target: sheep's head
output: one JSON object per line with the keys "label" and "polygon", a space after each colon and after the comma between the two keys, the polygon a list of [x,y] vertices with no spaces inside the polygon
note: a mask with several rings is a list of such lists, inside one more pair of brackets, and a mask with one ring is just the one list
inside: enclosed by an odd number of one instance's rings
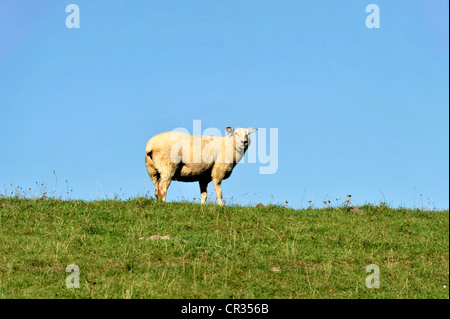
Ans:
{"label": "sheep's head", "polygon": [[234,136],[236,140],[236,146],[239,148],[243,147],[246,151],[251,142],[249,136],[249,135],[257,130],[258,129],[252,128],[248,129],[244,128],[240,128],[234,129],[230,127],[226,127],[225,129],[229,136]]}

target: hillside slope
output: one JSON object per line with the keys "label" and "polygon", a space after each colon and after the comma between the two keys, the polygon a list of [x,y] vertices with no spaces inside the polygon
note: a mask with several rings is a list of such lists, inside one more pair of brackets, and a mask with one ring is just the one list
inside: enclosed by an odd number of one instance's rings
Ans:
{"label": "hillside slope", "polygon": [[[97,201],[93,202],[32,199],[0,198],[0,298],[449,298],[449,212],[394,209],[384,206],[364,206],[357,209],[342,207],[336,208],[295,210],[277,206],[256,207],[224,207],[186,203],[163,203],[143,198],[121,201]],[[380,270],[380,289],[366,288],[366,265],[376,264]],[[80,288],[67,289],[66,284],[66,267],[75,263],[80,269]]]}

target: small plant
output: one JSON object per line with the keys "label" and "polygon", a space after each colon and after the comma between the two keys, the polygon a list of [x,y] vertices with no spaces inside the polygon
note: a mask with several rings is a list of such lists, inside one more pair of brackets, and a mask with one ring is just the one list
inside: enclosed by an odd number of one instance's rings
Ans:
{"label": "small plant", "polygon": [[352,195],[348,195],[346,196],[345,207],[348,208],[351,204],[351,199]]}
{"label": "small plant", "polygon": [[329,200],[324,200],[323,203],[323,207],[326,208],[331,208],[331,201]]}

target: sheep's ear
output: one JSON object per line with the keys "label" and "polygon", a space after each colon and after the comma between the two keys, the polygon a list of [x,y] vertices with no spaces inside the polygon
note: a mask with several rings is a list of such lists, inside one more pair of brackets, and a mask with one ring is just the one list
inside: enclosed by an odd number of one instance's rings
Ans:
{"label": "sheep's ear", "polygon": [[252,129],[248,129],[248,134],[250,134],[256,131],[258,129],[256,128],[250,128]]}
{"label": "sheep's ear", "polygon": [[234,129],[231,127],[225,127],[225,131],[230,135],[232,135],[234,133]]}

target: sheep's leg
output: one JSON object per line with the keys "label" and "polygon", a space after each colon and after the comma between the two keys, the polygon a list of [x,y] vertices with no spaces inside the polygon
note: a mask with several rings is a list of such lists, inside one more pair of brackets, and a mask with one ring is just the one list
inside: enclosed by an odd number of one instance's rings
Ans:
{"label": "sheep's leg", "polygon": [[170,185],[172,177],[173,176],[169,176],[165,175],[167,176],[162,176],[159,182],[159,199],[161,199],[165,202],[166,200],[167,190]]}
{"label": "sheep's leg", "polygon": [[206,202],[207,196],[207,186],[209,182],[207,181],[201,181],[199,182],[201,194],[201,204],[204,204]]}
{"label": "sheep's leg", "polygon": [[158,200],[159,198],[159,184],[160,180],[156,178],[154,182],[152,178],[152,182],[154,183],[155,189],[155,195]]}
{"label": "sheep's leg", "polygon": [[159,198],[159,189],[160,175],[155,166],[151,157],[151,152],[147,154],[146,153],[145,161],[148,173],[151,180],[155,187],[155,195],[158,200]]}
{"label": "sheep's leg", "polygon": [[152,173],[152,175],[149,171],[149,175],[151,180],[154,185],[155,189],[155,195],[158,200],[159,198],[159,186],[160,178],[159,173]]}
{"label": "sheep's leg", "polygon": [[159,190],[160,178],[159,174],[153,174],[155,175],[150,175],[150,178],[153,184],[154,184],[155,190],[155,195],[158,200],[159,198]]}
{"label": "sheep's leg", "polygon": [[221,180],[214,180],[213,178],[213,183],[215,190],[219,206],[223,206],[222,197]]}

